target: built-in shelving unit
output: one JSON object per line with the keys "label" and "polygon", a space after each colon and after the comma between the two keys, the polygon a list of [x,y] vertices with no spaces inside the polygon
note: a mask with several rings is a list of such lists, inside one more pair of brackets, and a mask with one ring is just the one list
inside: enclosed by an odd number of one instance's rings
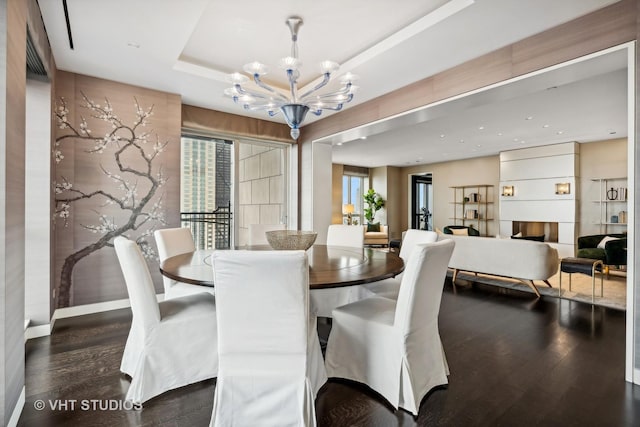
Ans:
{"label": "built-in shelving unit", "polygon": [[454,225],[458,225],[471,226],[480,232],[480,235],[485,236],[489,234],[488,223],[493,220],[493,185],[467,185],[450,187],[453,191],[453,198],[452,207],[453,215],[450,219],[452,220]]}
{"label": "built-in shelving unit", "polygon": [[619,177],[617,178],[592,178],[591,180],[597,183],[598,193],[593,201],[597,206],[599,210],[599,215],[596,224],[600,226],[600,233],[604,234],[610,232],[620,233],[626,231],[627,221],[627,177]]}

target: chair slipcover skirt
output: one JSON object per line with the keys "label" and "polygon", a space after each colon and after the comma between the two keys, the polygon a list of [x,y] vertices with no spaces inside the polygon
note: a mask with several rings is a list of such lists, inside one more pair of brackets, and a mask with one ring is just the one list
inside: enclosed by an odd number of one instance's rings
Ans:
{"label": "chair slipcover skirt", "polygon": [[447,383],[448,368],[438,330],[437,321],[442,291],[448,263],[455,244],[450,240],[440,242],[417,245],[410,258],[403,276],[397,301],[381,297],[374,297],[336,308],[333,312],[333,322],[326,353],[326,367],[328,376],[344,378],[366,384],[385,398],[396,408],[401,407],[417,415],[421,399],[434,387]]}

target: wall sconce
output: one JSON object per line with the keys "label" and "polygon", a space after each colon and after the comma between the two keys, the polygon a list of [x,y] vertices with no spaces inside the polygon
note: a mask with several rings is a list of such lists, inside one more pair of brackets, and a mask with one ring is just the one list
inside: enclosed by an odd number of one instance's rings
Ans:
{"label": "wall sconce", "polygon": [[343,212],[347,214],[347,225],[352,225],[352,215],[354,211],[354,205],[352,204],[347,204],[343,205]]}
{"label": "wall sconce", "polygon": [[555,194],[558,195],[563,195],[570,194],[570,183],[556,183],[555,186]]}
{"label": "wall sconce", "polygon": [[503,186],[502,189],[502,196],[509,197],[514,196],[514,186],[510,186]]}

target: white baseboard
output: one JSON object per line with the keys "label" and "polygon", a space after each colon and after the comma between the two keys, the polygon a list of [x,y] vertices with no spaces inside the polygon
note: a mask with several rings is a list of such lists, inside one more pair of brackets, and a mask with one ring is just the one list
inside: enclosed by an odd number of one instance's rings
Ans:
{"label": "white baseboard", "polygon": [[[127,299],[116,300],[98,303],[89,304],[63,308],[56,309],[53,315],[52,320],[79,316],[120,309],[130,307],[130,301],[127,297]],[[157,294],[156,296],[158,301],[164,301],[164,294]]]}
{"label": "white baseboard", "polygon": [[[131,307],[129,299],[122,299],[111,301],[56,309],[49,324],[34,326],[26,328],[25,333],[25,340],[50,335],[56,320],[61,319],[108,311]],[[164,294],[157,294],[156,296],[158,301],[160,302],[164,300]]]}
{"label": "white baseboard", "polygon": [[6,427],[13,427],[17,426],[20,416],[24,407],[25,401],[25,387],[23,386],[18,400],[14,408],[10,419]]}
{"label": "white baseboard", "polygon": [[51,335],[50,334],[53,327],[53,322],[51,323],[28,327],[25,331],[25,340]]}
{"label": "white baseboard", "polygon": [[116,300],[104,302],[68,307],[55,309],[52,319],[60,319],[73,317],[96,313],[126,308],[130,307],[130,302],[128,298],[126,299]]}

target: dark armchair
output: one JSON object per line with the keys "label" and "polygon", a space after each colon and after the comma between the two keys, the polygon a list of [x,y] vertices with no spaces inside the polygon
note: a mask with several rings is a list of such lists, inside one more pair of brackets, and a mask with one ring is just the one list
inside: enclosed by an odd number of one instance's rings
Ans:
{"label": "dark armchair", "polygon": [[466,229],[467,231],[467,235],[470,236],[478,236],[480,235],[479,231],[473,228],[474,227],[459,225],[448,225],[450,226],[445,226],[443,229],[443,233],[446,234],[457,234],[452,231],[453,230],[462,230]]}
{"label": "dark armchair", "polygon": [[[578,237],[577,242],[578,246],[576,256],[580,258],[599,259],[606,265],[627,265],[627,234],[622,234],[606,234],[590,235]],[[604,249],[596,247],[607,236],[617,238],[606,242]]]}

